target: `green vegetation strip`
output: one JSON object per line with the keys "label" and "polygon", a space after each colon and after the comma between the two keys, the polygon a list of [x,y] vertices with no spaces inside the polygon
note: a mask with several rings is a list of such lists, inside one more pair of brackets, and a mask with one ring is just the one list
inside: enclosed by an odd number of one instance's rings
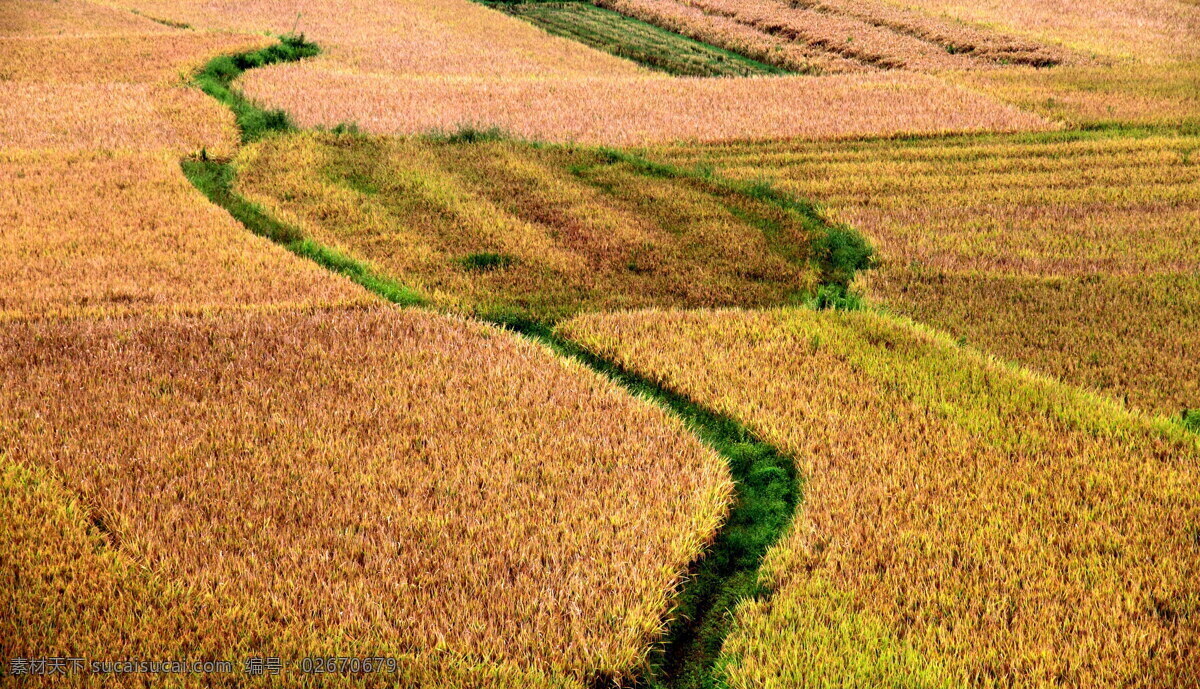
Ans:
{"label": "green vegetation strip", "polygon": [[729,77],[788,74],[786,70],[698,41],[639,20],[580,0],[528,1],[481,0],[482,4],[530,22],[549,33],[575,40],[591,47],[634,61],[651,68],[678,76]]}
{"label": "green vegetation strip", "polygon": [[260,207],[247,201],[233,190],[233,170],[230,164],[210,160],[200,161],[184,161],[180,164],[189,180],[214,203],[222,207],[251,231],[278,243],[296,255],[309,259],[334,272],[342,275],[393,303],[409,306],[423,304],[424,300],[418,293],[376,272],[366,264],[305,237],[297,229],[279,222],[265,213]]}
{"label": "green vegetation strip", "polygon": [[[717,176],[711,167],[687,168],[656,162],[635,154],[611,148],[601,148],[602,152],[613,162],[625,162],[648,176],[691,179],[711,184],[718,188],[776,206],[797,219],[813,239],[809,249],[808,259],[818,271],[819,283],[818,292],[805,303],[815,309],[856,309],[862,306],[861,298],[850,289],[858,271],[873,269],[876,265],[874,250],[862,235],[848,225],[829,223],[820,205],[779,190],[767,181],[744,181]],[[791,259],[789,247],[779,246],[774,239],[779,230],[766,218],[757,218],[731,207],[729,211],[758,226],[774,251]]]}
{"label": "green vegetation strip", "polygon": [[715,665],[733,622],[733,611],[741,600],[769,596],[770,591],[760,580],[759,569],[766,552],[784,534],[801,499],[801,485],[793,459],[759,439],[743,425],[599,356],[556,334],[550,327],[533,322],[494,321],[495,323],[542,344],[561,356],[580,362],[617,383],[636,396],[651,401],[681,418],[692,432],[727,461],[735,484],[735,498],[729,515],[706,554],[694,565],[685,586],[680,591],[676,610],[662,647],[654,652],[651,674],[643,684],[653,689],[699,689],[725,686],[722,678],[715,674]]}
{"label": "green vegetation strip", "polygon": [[[374,271],[368,265],[305,237],[301,231],[271,218],[259,207],[240,196],[233,188],[234,172],[231,164],[210,159],[203,152],[199,160],[184,160],[181,164],[184,174],[211,201],[226,210],[251,231],[282,245],[294,254],[307,258],[332,271],[342,275],[394,303],[405,305],[416,305],[425,302],[418,293]],[[288,131],[294,128],[286,113],[278,110],[264,110],[232,88],[232,83],[244,70],[280,62],[294,61],[319,54],[319,48],[300,37],[284,36],[278,45],[251,52],[216,58],[208,63],[195,78],[196,84],[206,93],[230,107],[234,113],[244,142],[255,141],[272,132]]]}
{"label": "green vegetation strip", "polygon": [[246,70],[277,63],[296,61],[319,54],[321,49],[316,45],[305,41],[304,36],[288,36],[280,37],[280,43],[260,50],[216,58],[207,63],[194,78],[195,84],[205,92],[227,106],[234,112],[244,143],[255,141],[270,132],[295,129],[286,113],[281,110],[266,110],[245,98],[241,93],[232,87],[232,82]]}

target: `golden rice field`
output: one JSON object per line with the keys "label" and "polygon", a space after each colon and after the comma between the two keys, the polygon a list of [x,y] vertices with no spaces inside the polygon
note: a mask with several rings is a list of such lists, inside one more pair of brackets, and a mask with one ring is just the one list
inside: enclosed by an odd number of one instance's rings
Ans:
{"label": "golden rice field", "polygon": [[107,0],[113,6],[135,8],[149,16],[172,17],[199,29],[287,32],[296,29],[321,45],[325,53],[314,60],[253,70],[239,83],[249,96],[269,106],[286,110],[305,126],[352,123],[377,134],[401,134],[452,131],[464,125],[497,126],[523,137],[560,141],[624,144],[670,139],[711,139],[792,136],[831,138],[877,134],[1046,129],[1048,121],[1003,104],[985,95],[916,74],[830,76],[823,80],[740,79],[732,82],[673,78],[540,30],[518,19],[465,0],[426,0],[398,3],[257,0],[229,6],[189,0]]}
{"label": "golden rice field", "polygon": [[1101,66],[1068,66],[1050,70],[1016,69],[964,72],[953,75],[952,80],[1047,119],[1085,126],[1112,125],[1188,126],[1194,132],[1200,123],[1200,81],[1195,77],[1200,71],[1200,60],[1159,64],[1131,63]]}
{"label": "golden rice field", "polygon": [[[434,689],[1110,689],[1200,689],[1200,70],[1200,5],[1193,0],[586,0],[589,4],[504,9],[469,0],[14,0],[0,8],[0,684],[85,687],[408,687]],[[82,671],[63,678],[22,672],[21,659],[232,661],[230,671],[163,676]],[[305,672],[300,660],[381,657],[382,671]],[[277,657],[291,665],[260,677],[243,668],[249,657]],[[513,15],[537,13],[556,36]]]}
{"label": "golden rice field", "polygon": [[[146,648],[207,652],[268,647],[286,656],[335,648],[343,655],[450,654],[580,681],[627,676],[638,668],[657,633],[683,569],[711,536],[730,496],[724,464],[663,411],[627,395],[580,366],[556,360],[546,350],[491,328],[426,313],[380,308],[239,311],[202,317],[148,316],[100,320],[39,320],[7,324],[0,335],[0,443],[5,449],[6,512],[19,515],[30,502],[54,521],[24,521],[9,527],[3,576],[22,585],[4,588],[6,653],[112,654],[122,628],[105,628],[106,610],[141,610],[170,620],[180,608],[191,612],[181,634],[176,621],[133,626],[129,633]],[[27,587],[44,587],[43,575],[81,592],[50,603]],[[57,531],[88,556],[81,561],[59,559]],[[81,505],[93,516],[90,531],[75,514]],[[110,584],[130,596],[96,596]],[[74,496],[64,503],[58,481]]]}
{"label": "golden rice field", "polygon": [[901,69],[925,71],[976,69],[1004,64],[1053,65],[1082,60],[1066,51],[955,22],[876,0],[593,0],[596,4],[725,48],[800,72],[832,73]]}
{"label": "golden rice field", "polygon": [[[824,139],[887,134],[1038,130],[1052,128],[1048,121],[962,88],[920,74],[838,75],[819,77],[756,77],[733,80],[696,78],[644,77],[605,81],[594,78],[485,80],[435,79],[329,70],[314,62],[281,65],[251,72],[239,83],[251,97],[291,112],[305,127],[353,122],[368,131],[385,134],[417,134],[455,130],[463,126],[494,127],[527,139],[598,144],[641,144],[667,140],[771,139],[778,136]],[[819,111],[808,107],[814,100],[823,104]]]}
{"label": "golden rice field", "polygon": [[31,0],[0,7],[0,107],[6,115],[0,122],[0,145],[7,148],[82,150],[107,149],[134,150],[168,150],[177,154],[206,150],[217,155],[231,155],[237,143],[237,132],[230,112],[201,93],[184,85],[185,78],[213,56],[263,47],[267,42],[264,36],[186,32],[134,15],[80,0]]}
{"label": "golden rice field", "polygon": [[51,315],[107,314],[130,311],[191,311],[259,305],[306,305],[367,302],[374,299],[346,280],[292,256],[282,248],[250,234],[222,210],[213,206],[181,175],[177,161],[165,155],[147,153],[0,151],[0,280],[0,317]]}
{"label": "golden rice field", "polygon": [[1142,0],[1137,3],[1114,0],[973,0],[964,3],[960,0],[883,0],[888,4],[900,4],[930,14],[978,25],[1104,57],[1134,60],[1151,64],[1200,58],[1200,44],[1195,39],[1200,33],[1200,6],[1189,0]]}
{"label": "golden rice field", "polygon": [[1200,444],[1195,436],[1162,421],[1152,421],[1092,395],[963,349],[944,335],[882,314],[781,311],[657,311],[583,315],[561,326],[561,332],[596,352],[741,421],[795,458],[806,478],[803,502],[787,536],[768,554],[762,576],[774,595],[741,603],[719,663],[731,687],[966,686],[1192,687],[1200,680],[1200,597],[1193,583],[1200,574]]}
{"label": "golden rice field", "polygon": [[830,213],[865,232],[880,252],[882,264],[864,283],[869,296],[897,312],[944,329],[985,350],[1130,401],[1137,406],[1171,415],[1200,405],[1200,381],[1194,373],[1200,362],[1200,282],[1200,144],[1200,137],[1175,135],[1145,136],[1096,135],[887,142],[848,142],[837,146],[794,143],[662,149],[661,154],[677,163],[710,165],[732,176],[775,177],[783,188],[825,203]]}
{"label": "golden rice field", "polygon": [[518,142],[458,143],[397,140],[317,133],[273,138],[244,148],[237,161],[239,193],[319,242],[370,263],[444,308],[460,312],[552,320],[585,308],[621,309],[652,305],[767,305],[792,302],[814,289],[817,277],[803,252],[809,233],[799,219],[778,208],[702,181],[658,178],[592,151],[530,146]]}

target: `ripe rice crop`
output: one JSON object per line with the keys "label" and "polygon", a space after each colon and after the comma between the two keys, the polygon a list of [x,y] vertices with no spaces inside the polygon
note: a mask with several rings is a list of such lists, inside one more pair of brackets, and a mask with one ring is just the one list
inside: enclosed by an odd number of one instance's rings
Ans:
{"label": "ripe rice crop", "polygon": [[657,177],[593,151],[531,146],[511,141],[460,143],[309,133],[271,138],[244,149],[237,160],[239,192],[317,241],[368,261],[393,278],[425,294],[438,306],[466,312],[551,320],[584,308],[627,308],[656,304],[712,305],[785,303],[813,290],[817,277],[807,259],[811,236],[800,218],[772,205],[700,181]]}
{"label": "ripe rice crop", "polygon": [[[30,587],[3,588],[6,614],[0,624],[5,654],[62,648],[112,658],[126,652],[118,629],[131,627],[135,640],[152,648],[265,649],[286,656],[319,650],[340,655],[453,655],[510,668],[508,687],[519,672],[555,675],[580,681],[627,677],[644,663],[648,648],[658,637],[682,571],[701,551],[725,513],[732,486],[724,462],[663,410],[626,394],[613,383],[524,340],[492,328],[419,311],[383,308],[238,311],[211,315],[20,321],[0,332],[0,439],[5,492],[16,492],[17,514],[40,482],[19,475],[50,476],[76,497],[75,507],[40,507],[56,521],[18,521],[3,548],[29,568],[15,574],[5,556],[2,576],[32,578]],[[104,604],[119,614],[143,607],[190,612],[177,640],[178,622],[143,628],[122,618],[115,629],[80,628],[73,619],[101,620]],[[53,531],[66,533],[77,552],[97,554],[79,562],[56,555]],[[132,596],[96,598],[114,576]],[[97,530],[85,540],[77,514],[80,507]],[[31,541],[50,553],[15,551]],[[89,593],[85,599],[58,593],[65,588]]]}
{"label": "ripe rice crop", "polygon": [[171,33],[173,29],[144,17],[125,11],[119,11],[88,0],[22,0],[18,2],[6,2],[0,5],[0,38],[16,36],[26,38],[38,36],[124,36],[135,34]]}
{"label": "ripe rice crop", "polygon": [[776,178],[783,189],[823,202],[832,215],[862,231],[879,250],[883,265],[865,280],[869,295],[901,313],[944,329],[990,351],[1079,384],[1094,386],[1148,409],[1168,414],[1200,406],[1195,370],[1200,363],[1200,291],[1194,278],[1200,264],[1200,138],[1187,136],[1147,137],[1052,135],[1043,137],[849,143],[833,145],[792,144],[665,148],[659,153],[677,164],[706,164],[733,176]]}
{"label": "ripe rice crop", "polygon": [[198,29],[216,29],[249,33],[266,32],[277,35],[298,32],[322,46],[323,54],[317,61],[332,70],[352,69],[397,74],[417,74],[447,76],[486,76],[492,78],[646,75],[646,70],[631,62],[586,47],[574,41],[550,35],[525,22],[505,16],[469,0],[408,0],[401,2],[302,0],[247,0],[234,3],[214,3],[201,0],[112,0],[111,4],[138,9],[146,14],[185,22]]}
{"label": "ripe rice crop", "polygon": [[498,127],[514,135],[532,139],[589,143],[628,144],[676,140],[715,140],[796,137],[823,139],[885,134],[1044,129],[1051,126],[1042,119],[921,74],[836,75],[827,77],[781,77],[717,80],[699,78],[508,80],[417,78],[331,71],[314,62],[279,65],[247,72],[238,82],[250,98],[290,112],[304,127],[353,122],[365,130],[384,135],[452,131],[461,126]]}
{"label": "ripe rice crop", "polygon": [[1177,63],[1063,67],[1050,70],[1018,69],[965,72],[955,75],[954,81],[977,89],[990,96],[1051,119],[1082,125],[1129,124],[1173,127],[1191,126],[1193,132],[1200,122],[1200,61]]}
{"label": "ripe rice crop", "polygon": [[231,113],[196,90],[184,87],[184,80],[205,61],[219,54],[248,50],[266,44],[266,37],[181,31],[123,11],[67,0],[60,2],[32,1],[5,5],[0,16],[0,105],[7,114],[0,126],[0,139],[6,147],[69,149],[167,149],[180,155],[204,150],[216,156],[231,155],[239,138]]}
{"label": "ripe rice crop", "polygon": [[926,71],[975,68],[998,64],[1050,65],[1077,59],[1060,50],[951,22],[870,0],[593,0],[596,4],[780,66],[799,71],[837,72],[882,69],[908,69]]}
{"label": "ripe rice crop", "polygon": [[254,101],[289,112],[304,126],[351,123],[380,134],[425,133],[433,129],[452,130],[462,125],[497,126],[522,137],[559,141],[605,142],[613,144],[682,139],[717,139],[792,136],[820,138],[959,131],[1043,129],[1044,120],[933,79],[898,75],[863,75],[817,81],[748,79],[712,84],[654,73],[626,60],[592,50],[466,0],[424,0],[402,3],[285,3],[273,0],[218,4],[186,0],[122,0],[148,14],[185,21],[198,28],[285,33],[297,29],[322,46],[324,53],[313,60],[249,71],[238,83]]}
{"label": "ripe rice crop", "polygon": [[176,157],[202,150],[217,156],[230,155],[235,149],[238,136],[232,114],[217,102],[196,90],[180,88],[163,88],[142,84],[51,84],[32,82],[0,82],[0,108],[7,114],[0,122],[0,139],[5,147],[29,149],[55,149],[60,151],[113,150],[136,151],[168,151]]}
{"label": "ripe rice crop", "polygon": [[787,537],[766,557],[764,580],[774,595],[741,604],[720,661],[731,687],[958,686],[1191,687],[1200,682],[1200,602],[1195,585],[1200,574],[1200,445],[1195,436],[1167,422],[1148,420],[1113,403],[984,357],[928,330],[871,312],[776,311],[657,311],[579,316],[559,330],[585,347],[736,419],[795,458],[806,480],[803,503]]}
{"label": "ripe rice crop", "polygon": [[81,37],[0,37],[0,81],[53,84],[114,83],[132,83],[178,85],[214,56],[258,49],[271,42],[263,36],[175,31],[169,34],[135,34],[123,36]]}
{"label": "ripe rice crop", "polygon": [[176,161],[166,155],[0,150],[0,247],[4,279],[0,285],[0,316],[82,312],[101,314],[132,310],[202,309],[260,304],[311,304],[371,300],[355,286],[247,232],[220,209],[213,206],[183,178]]}
{"label": "ripe rice crop", "polygon": [[985,25],[1035,40],[1050,42],[1083,52],[1148,62],[1168,62],[1174,60],[1200,58],[1200,5],[1172,0],[1142,0],[1135,2],[1120,0],[972,0],[968,2],[955,0],[884,0],[889,4],[899,4],[934,15],[939,15],[979,25]]}

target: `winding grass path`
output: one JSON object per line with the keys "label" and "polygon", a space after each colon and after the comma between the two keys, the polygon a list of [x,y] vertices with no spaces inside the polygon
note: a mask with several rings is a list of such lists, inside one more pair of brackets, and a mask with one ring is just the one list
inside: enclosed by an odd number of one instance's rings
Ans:
{"label": "winding grass path", "polygon": [[[735,498],[728,517],[704,556],[692,564],[663,643],[652,652],[649,672],[641,684],[655,688],[708,688],[726,685],[714,670],[724,639],[733,624],[733,610],[742,599],[771,595],[760,581],[759,568],[768,549],[784,534],[801,499],[801,483],[794,460],[759,439],[741,424],[631,372],[556,334],[550,325],[531,321],[492,321],[499,326],[545,346],[558,355],[578,361],[630,391],[680,417],[700,440],[717,451],[727,462],[735,484]],[[421,295],[364,263],[304,237],[302,232],[269,216],[263,209],[245,200],[233,189],[234,171],[231,163],[202,157],[181,162],[185,175],[214,203],[222,207],[253,232],[350,279],[387,300],[405,306],[427,306]],[[196,85],[234,110],[244,142],[252,142],[271,132],[295,130],[285,112],[263,110],[236,91],[231,84],[245,69],[317,55],[319,48],[300,39],[284,37],[280,44],[255,52],[216,58],[195,77]],[[822,245],[847,230],[826,225],[824,233],[816,232],[818,254],[836,249]],[[664,174],[679,172],[617,150],[610,152]],[[804,206],[805,222],[822,223],[814,209]],[[829,286],[845,285],[845,275],[827,276]],[[781,197],[779,203],[798,203]]]}

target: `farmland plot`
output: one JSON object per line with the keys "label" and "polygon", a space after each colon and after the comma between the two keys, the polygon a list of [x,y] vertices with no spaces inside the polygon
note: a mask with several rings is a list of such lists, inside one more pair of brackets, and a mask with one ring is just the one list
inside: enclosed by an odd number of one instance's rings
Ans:
{"label": "farmland plot", "polygon": [[106,315],[134,310],[200,310],[258,305],[304,305],[375,301],[348,281],[294,257],[268,241],[250,235],[221,209],[214,207],[188,183],[171,155],[147,153],[0,151],[0,316],[91,314]]}
{"label": "farmland plot", "polygon": [[237,143],[237,131],[229,111],[184,83],[186,76],[214,56],[262,47],[268,40],[262,36],[190,32],[168,27],[145,18],[75,0],[52,2],[34,0],[7,6],[0,18],[0,106],[7,115],[0,124],[0,140],[6,148],[169,150],[179,155],[205,150],[216,155],[230,155]]}
{"label": "farmland plot", "polygon": [[579,0],[553,1],[535,0],[530,2],[504,2],[486,3],[491,7],[533,23],[552,34],[568,37],[604,51],[671,74],[686,76],[748,76],[784,73],[784,70],[691,39],[630,17]]}
{"label": "farmland plot", "polygon": [[593,0],[595,4],[794,71],[823,73],[854,72],[896,69],[935,71],[954,69],[975,69],[1002,64],[1054,65],[1082,59],[1059,49],[915,12],[874,0]]}
{"label": "farmland plot", "polygon": [[[18,513],[59,481],[87,507],[103,541],[97,556],[68,562],[56,555],[55,530],[68,533],[72,549],[92,552],[71,510],[50,499],[50,523],[19,521],[5,532],[5,549],[30,569],[4,558],[4,581],[30,579],[32,588],[3,586],[7,613],[0,622],[5,656],[62,651],[104,656],[119,653],[104,617],[103,599],[55,595],[42,578],[85,592],[106,586],[104,576],[131,594],[107,605],[117,613],[146,605],[150,619],[130,629],[136,647],[228,656],[243,649],[266,649],[288,658],[316,652],[363,656],[430,653],[430,663],[458,657],[579,682],[627,676],[637,670],[657,636],[682,570],[697,556],[724,514],[731,484],[724,463],[663,411],[625,394],[596,375],[502,331],[434,315],[391,308],[234,311],[205,317],[149,316],[101,320],[36,320],[9,324],[0,335],[0,431],[6,509]],[[177,604],[190,612],[188,628],[176,639],[173,624],[155,624]],[[167,589],[167,601],[146,601],[139,576]]]}
{"label": "farmland plot", "polygon": [[1143,408],[1171,415],[1200,406],[1200,382],[1194,373],[1200,363],[1200,282],[1200,157],[1193,154],[1200,140],[1189,136],[1056,135],[1043,137],[847,143],[831,147],[785,143],[772,146],[730,146],[663,149],[664,156],[679,164],[708,164],[735,176],[776,178],[788,190],[824,202],[834,216],[862,230],[878,248],[883,262],[864,282],[869,295],[900,313],[944,329],[984,349],[1084,386],[1101,389]]}
{"label": "farmland plot", "polygon": [[238,83],[257,102],[289,112],[304,126],[352,123],[377,134],[401,134],[452,131],[462,126],[500,127],[521,136],[543,140],[620,143],[684,139],[758,138],[787,135],[824,138],[874,134],[994,130],[1008,131],[1050,128],[1050,123],[979,94],[917,74],[831,76],[820,81],[749,78],[715,84],[699,78],[675,78],[555,35],[467,0],[423,0],[411,3],[330,3],[308,0],[286,5],[266,0],[220,5],[192,0],[110,0],[110,4],[189,23],[197,28],[245,31],[302,32],[325,50],[314,60],[250,71]]}
{"label": "farmland plot", "polygon": [[661,311],[582,315],[560,327],[562,333],[603,356],[735,418],[796,459],[806,480],[805,498],[788,537],[768,554],[763,576],[774,595],[741,604],[720,665],[732,687],[963,686],[1191,687],[1200,681],[1200,603],[1194,583],[1200,574],[1200,449],[1196,437],[1170,424],[1125,411],[1116,404],[964,350],[946,337],[880,314],[778,310],[766,311]]}
{"label": "farmland plot", "polygon": [[337,247],[428,296],[436,306],[489,316],[552,320],[583,308],[625,308],[656,304],[713,305],[768,305],[797,301],[814,290],[818,278],[809,260],[810,231],[794,213],[705,181],[659,177],[596,151],[556,147],[535,147],[512,141],[461,143],[313,133],[272,138],[244,149],[237,161],[239,189],[246,197],[322,244]]}

